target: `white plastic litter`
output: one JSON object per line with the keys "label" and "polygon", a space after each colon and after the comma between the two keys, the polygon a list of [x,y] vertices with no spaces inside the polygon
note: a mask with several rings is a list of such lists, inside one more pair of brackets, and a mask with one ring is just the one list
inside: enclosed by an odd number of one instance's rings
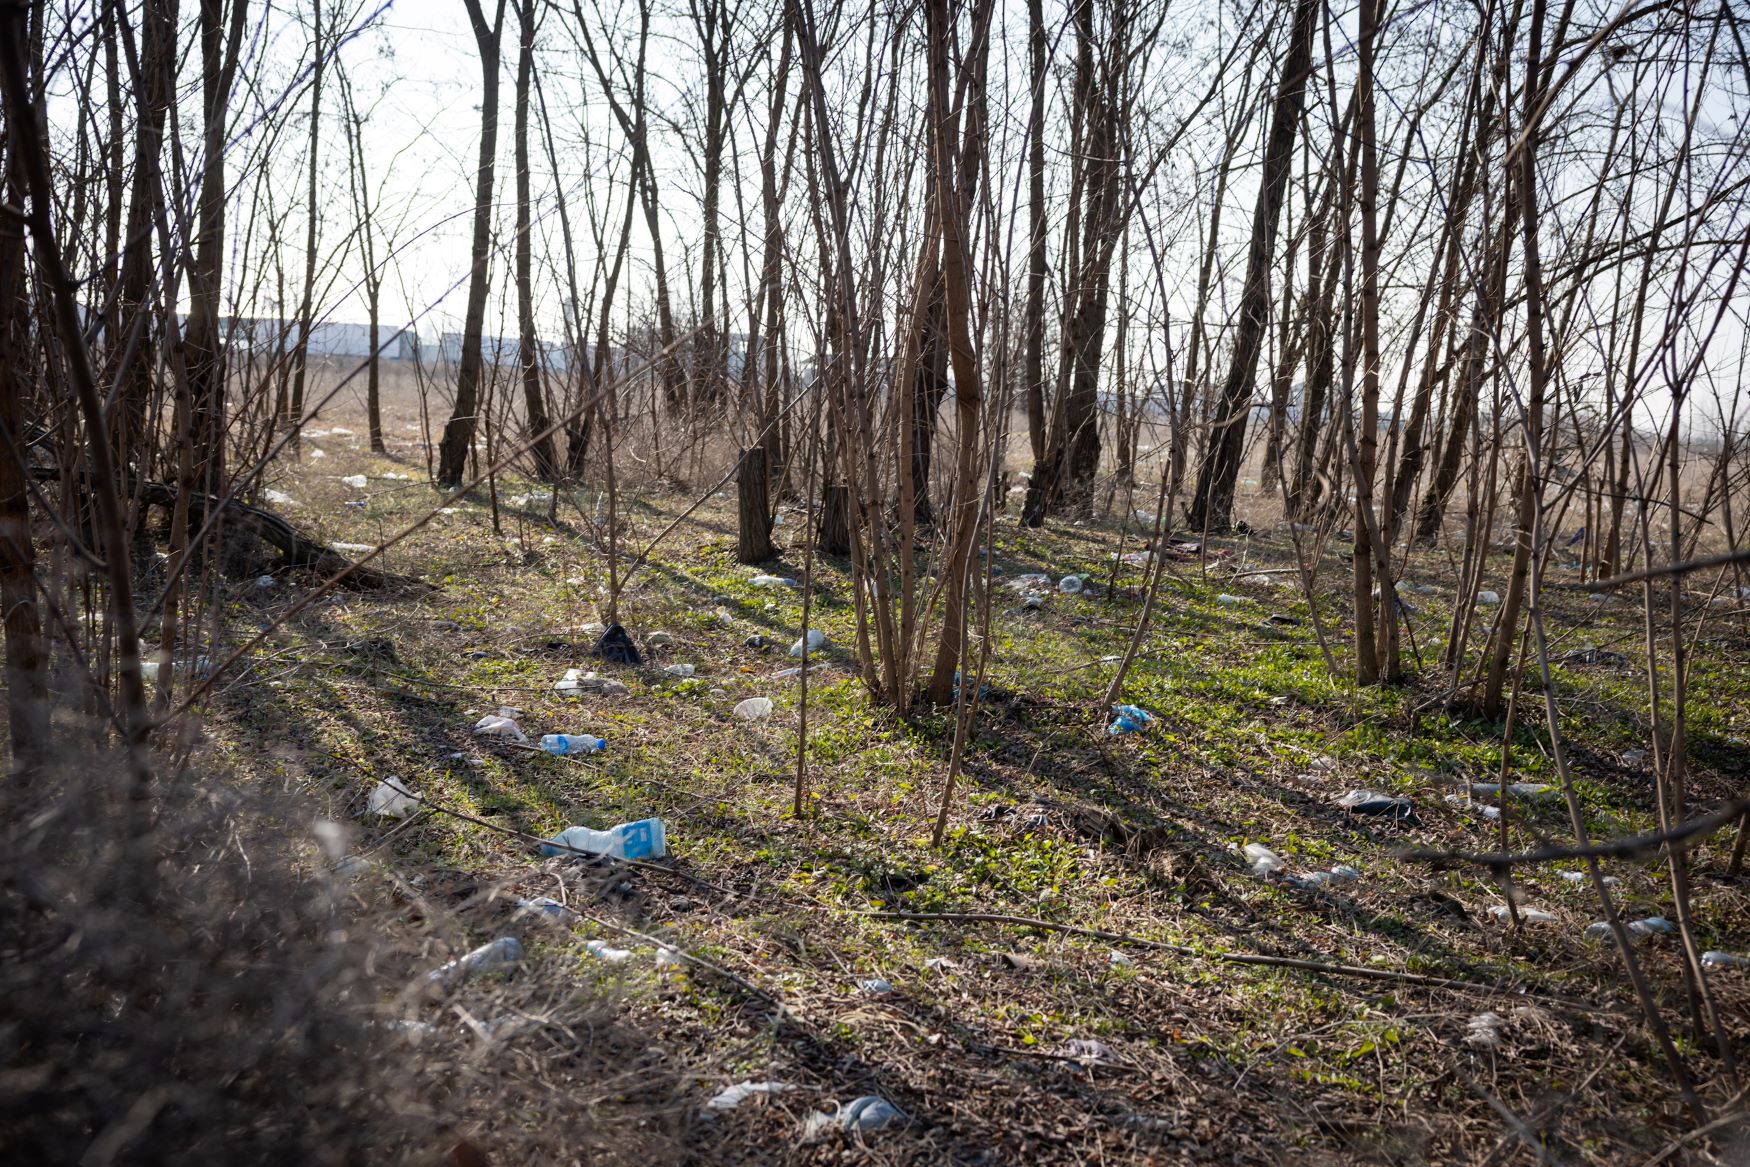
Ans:
{"label": "white plastic litter", "polygon": [[733,1085],[720,1092],[705,1103],[703,1114],[708,1118],[722,1112],[734,1109],[749,1098],[762,1095],[773,1095],[793,1091],[799,1088],[793,1084],[771,1081],[744,1081]]}
{"label": "white plastic litter", "polygon": [[272,505],[289,506],[301,505],[290,494],[274,489],[269,489],[264,492],[263,499]]}
{"label": "white plastic litter", "polygon": [[787,577],[780,577],[767,574],[753,576],[751,582],[752,586],[761,588],[794,587],[796,581]]}
{"label": "white plastic litter", "polygon": [[683,967],[686,961],[679,951],[665,946],[660,946],[656,953],[655,962],[658,968],[668,968]]}
{"label": "white plastic litter", "polygon": [[1246,598],[1231,594],[1223,593],[1216,596],[1216,602],[1223,606],[1239,606],[1246,603]]}
{"label": "white plastic litter", "polygon": [[1719,950],[1711,950],[1703,953],[1701,957],[1701,963],[1704,968],[1714,969],[1738,967],[1750,967],[1750,958],[1735,955]]}
{"label": "white plastic litter", "polygon": [[695,666],[689,663],[678,663],[667,666],[662,670],[665,675],[680,678],[689,678],[694,676],[696,672]]}
{"label": "white plastic litter", "polygon": [[622,963],[631,959],[635,955],[632,951],[609,946],[605,941],[593,940],[586,943],[585,950],[590,954],[607,963]]}
{"label": "white plastic litter", "polygon": [[1078,1038],[1069,1040],[1064,1044],[1063,1051],[1066,1055],[1083,1061],[1104,1062],[1112,1062],[1117,1060],[1115,1053],[1109,1045],[1096,1039]]}
{"label": "white plastic litter", "polygon": [[1125,954],[1116,950],[1112,950],[1108,952],[1108,964],[1115,967],[1129,966],[1134,962]]}
{"label": "white plastic litter", "polygon": [[928,959],[925,963],[926,968],[936,972],[958,971],[962,967],[950,958],[943,956],[936,956]]}
{"label": "white plastic litter", "polygon": [[1478,592],[1475,603],[1480,606],[1498,606],[1502,603],[1500,595],[1491,589]]}
{"label": "white plastic litter", "polygon": [[511,717],[500,715],[486,715],[475,724],[473,731],[476,735],[497,737],[521,744],[528,741],[527,737]]}
{"label": "white plastic litter", "polygon": [[817,1113],[810,1116],[804,1128],[804,1138],[814,1137],[827,1129],[838,1128],[855,1132],[875,1131],[906,1119],[905,1114],[886,1100],[876,1096],[863,1096],[837,1108],[833,1114]]}
{"label": "white plastic litter", "polygon": [[367,806],[368,813],[396,819],[404,818],[420,805],[420,801],[397,777],[391,776],[380,782],[368,797]]}
{"label": "white plastic litter", "polygon": [[894,993],[894,987],[885,978],[874,977],[861,980],[858,983],[859,991],[872,996],[884,996]]}
{"label": "white plastic litter", "polygon": [[1060,593],[1069,594],[1079,593],[1083,587],[1083,580],[1078,575],[1065,575],[1057,584]]}
{"label": "white plastic litter", "polygon": [[1243,848],[1243,853],[1250,864],[1254,874],[1262,878],[1266,878],[1283,870],[1284,864],[1280,857],[1268,847],[1260,843],[1250,843]]}
{"label": "white plastic litter", "polygon": [[[1563,880],[1570,883],[1579,884],[1585,883],[1588,878],[1587,873],[1583,871],[1564,871],[1559,874]],[[1603,876],[1602,883],[1607,886],[1615,886],[1621,882],[1618,876]]]}
{"label": "white plastic litter", "polygon": [[377,545],[371,544],[344,542],[331,543],[332,550],[350,553],[369,553],[377,550]]}
{"label": "white plastic litter", "polygon": [[1463,1041],[1469,1047],[1479,1049],[1495,1049],[1501,1044],[1501,1027],[1506,1023],[1500,1016],[1492,1012],[1484,1012],[1469,1019]]}
{"label": "white plastic litter", "polygon": [[276,587],[278,582],[272,575],[263,575],[256,578],[254,585],[257,589],[266,590]]}
{"label": "white plastic litter", "polygon": [[[1558,918],[1548,911],[1534,908],[1520,907],[1518,913],[1520,921],[1525,924],[1556,923]],[[1512,915],[1509,905],[1497,904],[1489,909],[1491,915],[1499,922],[1510,922]]]}
{"label": "white plastic litter", "polygon": [[769,717],[773,710],[773,702],[767,697],[753,697],[744,700],[736,705],[732,711],[733,717],[744,722],[757,722]]}
{"label": "white plastic litter", "polygon": [[356,489],[363,489],[367,487],[368,481],[365,475],[360,474],[341,477],[341,481],[347,486]]}
{"label": "white plastic litter", "polygon": [[[807,635],[807,652],[811,654],[819,651],[826,644],[826,636],[818,629],[810,629]],[[801,658],[804,654],[804,643],[802,638],[798,638],[792,645],[788,654],[793,658]]]}
{"label": "white plastic litter", "polygon": [[1330,871],[1331,883],[1345,883],[1359,881],[1363,876],[1363,872],[1353,866],[1340,864],[1333,867]]}
{"label": "white plastic litter", "polygon": [[501,937],[427,974],[427,984],[443,990],[453,989],[465,981],[479,975],[506,969],[520,962],[523,957],[522,945],[513,937]]}

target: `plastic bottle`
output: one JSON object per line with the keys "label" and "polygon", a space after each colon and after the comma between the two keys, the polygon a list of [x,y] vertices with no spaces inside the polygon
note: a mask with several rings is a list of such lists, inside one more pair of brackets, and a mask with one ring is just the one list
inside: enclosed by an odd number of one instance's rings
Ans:
{"label": "plastic bottle", "polygon": [[621,859],[654,859],[667,855],[665,829],[661,820],[655,818],[617,825],[607,830],[597,830],[583,826],[570,827],[539,848],[544,857],[578,852],[603,855]]}
{"label": "plastic bottle", "polygon": [[481,974],[507,968],[520,962],[524,956],[522,946],[515,938],[506,936],[497,939],[427,974],[428,985],[443,989],[452,989],[464,981]]}
{"label": "plastic bottle", "polygon": [[1126,704],[1116,704],[1111,707],[1116,719],[1107,727],[1109,735],[1120,735],[1135,732],[1144,728],[1154,719],[1152,714],[1138,706]]}
{"label": "plastic bottle", "polygon": [[585,735],[548,734],[541,737],[538,744],[541,749],[551,754],[560,756],[585,754],[606,750],[606,739]]}

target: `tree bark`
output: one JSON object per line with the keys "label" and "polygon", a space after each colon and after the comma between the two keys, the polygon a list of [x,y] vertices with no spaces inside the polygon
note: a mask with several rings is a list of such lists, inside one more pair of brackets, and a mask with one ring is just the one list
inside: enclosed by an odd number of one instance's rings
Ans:
{"label": "tree bark", "polygon": [[437,479],[440,486],[453,489],[462,484],[472,445],[479,406],[479,388],[483,367],[482,334],[489,283],[492,200],[495,172],[499,76],[499,48],[506,0],[498,0],[494,21],[488,26],[480,0],[464,0],[477,44],[483,74],[481,95],[482,125],[477,174],[474,225],[471,254],[472,268],[458,371],[456,401],[441,440]]}
{"label": "tree bark", "polygon": [[530,91],[535,33],[534,0],[518,0],[519,44],[513,132],[516,174],[516,231],[515,274],[519,330],[519,362],[535,476],[543,482],[554,482],[558,475],[543,386],[540,353],[533,312],[529,142],[528,138]]}
{"label": "tree bark", "polygon": [[774,548],[771,537],[772,517],[769,500],[769,481],[765,448],[757,445],[744,449],[738,471],[738,528],[737,561],[744,564],[759,564],[774,559]]}
{"label": "tree bark", "polygon": [[1310,71],[1313,32],[1320,5],[1317,0],[1297,0],[1288,49],[1273,108],[1241,300],[1233,361],[1223,385],[1208,454],[1201,468],[1191,510],[1191,523],[1196,528],[1223,532],[1231,526],[1233,494],[1243,456],[1247,420],[1270,307],[1269,270],[1275,247],[1280,209],[1286,192],[1293,141],[1302,112],[1305,84]]}

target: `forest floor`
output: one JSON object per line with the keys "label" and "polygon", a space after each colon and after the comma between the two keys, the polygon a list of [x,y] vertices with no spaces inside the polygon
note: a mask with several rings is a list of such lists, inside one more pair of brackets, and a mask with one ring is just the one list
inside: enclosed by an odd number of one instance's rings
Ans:
{"label": "forest floor", "polygon": [[[1112,558],[1139,545],[1116,524],[996,525],[997,584],[985,694],[940,850],[929,846],[953,738],[951,712],[924,708],[906,721],[870,703],[855,672],[848,563],[816,556],[811,620],[829,639],[808,684],[808,815],[792,815],[800,695],[785,651],[799,633],[802,590],[758,587],[734,558],[734,490],[711,497],[658,544],[621,599],[620,618],[641,644],[666,631],[641,668],[611,668],[588,656],[607,577],[593,522],[599,495],[561,496],[555,522],[529,484],[498,482],[498,533],[484,490],[436,516],[386,553],[387,566],[437,585],[429,595],[341,592],[289,618],[211,702],[208,756],[307,791],[374,865],[353,884],[363,911],[383,912],[385,977],[407,977],[503,933],[521,936],[553,1030],[500,1039],[479,1024],[484,980],[421,1015],[458,1046],[523,1041],[529,1072],[585,1047],[616,1084],[576,1096],[599,1126],[634,1123],[662,1158],[719,1163],[1642,1163],[1691,1125],[1613,949],[1583,938],[1600,909],[1573,861],[1524,872],[1522,904],[1552,917],[1514,930],[1495,916],[1502,889],[1473,866],[1405,861],[1405,848],[1491,850],[1501,825],[1452,793],[1500,778],[1502,726],[1444,707],[1438,666],[1457,574],[1443,551],[1409,571],[1411,684],[1361,690],[1326,668],[1283,530],[1211,541],[1226,557],[1174,565],[1123,697],[1157,715],[1147,732],[1109,737],[1099,703],[1141,606],[1141,571]],[[1589,831],[1605,838],[1653,828],[1642,611],[1631,595],[1598,602],[1579,589],[1547,592],[1562,730]],[[319,427],[267,483],[296,501],[275,508],[306,530],[340,543],[373,543],[428,515],[437,499],[411,457],[369,455],[360,433]],[[1709,606],[1689,684],[1692,812],[1743,792],[1750,773],[1750,639],[1743,618]],[[1750,949],[1750,879],[1725,880],[1731,832],[1693,850],[1695,924],[1704,948]],[[1728,1101],[1715,1049],[1689,1023],[1676,938],[1659,936],[1636,950],[1686,1064],[1713,1108]],[[653,817],[665,821],[670,857],[639,866],[540,858],[524,836]],[[557,758],[472,735],[476,720],[504,705],[528,735],[580,731],[608,739],[604,754]],[[1528,687],[1513,738],[1510,782],[1555,782],[1540,692]],[[1672,914],[1668,876],[1652,860],[1607,862],[1626,919]],[[241,636],[298,601],[316,577],[291,571],[266,588],[240,583],[228,618]],[[869,1094],[889,1100],[907,1120],[877,1132],[804,1134],[809,1116]],[[1506,836],[1516,849],[1571,837],[1562,801],[1513,801]],[[622,547],[640,550],[696,499],[647,493],[626,501]],[[1321,615],[1340,661],[1349,660],[1348,573],[1332,546],[1320,568]],[[1750,1053],[1750,971],[1722,969],[1711,982],[1741,1059]],[[1349,863],[1361,878],[1320,887],[1255,877],[1240,848],[1269,845],[1295,877]],[[1028,572],[1091,572],[1090,595],[1051,594],[1035,609],[1002,585]],[[1413,799],[1417,822],[1350,816],[1334,801],[1352,787]],[[391,774],[436,806],[399,821],[366,814],[367,795]],[[483,1149],[566,1116],[528,1104],[464,1135]],[[630,692],[568,700],[551,688],[568,668],[601,669]],[[784,506],[775,574],[801,578],[803,511]],[[611,1002],[616,1022],[596,1037],[563,1026],[568,997]],[[742,1080],[795,1086],[707,1116],[705,1100]],[[657,962],[657,940],[734,974]],[[1235,962],[1248,953],[1350,967],[1328,971]],[[729,710],[751,695],[774,701],[770,718],[745,724]],[[516,905],[542,895],[576,908],[557,922]],[[1468,1044],[1474,1017],[1499,1016],[1495,1046]],[[614,963],[585,950],[591,940],[634,953]],[[1483,585],[1505,592],[1504,559]]]}

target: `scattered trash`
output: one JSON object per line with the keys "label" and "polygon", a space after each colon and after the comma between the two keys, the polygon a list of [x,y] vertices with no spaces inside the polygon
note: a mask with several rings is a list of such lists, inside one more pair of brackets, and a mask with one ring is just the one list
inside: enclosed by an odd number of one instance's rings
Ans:
{"label": "scattered trash", "polygon": [[1143,729],[1154,720],[1154,715],[1138,706],[1126,704],[1116,704],[1111,707],[1115,717],[1107,729],[1108,735],[1121,735],[1136,732]]}
{"label": "scattered trash", "polygon": [[620,859],[657,859],[667,855],[665,827],[661,820],[652,818],[618,825],[607,830],[597,830],[583,826],[570,827],[539,847],[540,854],[547,857],[578,852],[609,856]]}
{"label": "scattered trash", "polygon": [[607,744],[605,739],[586,735],[548,734],[539,739],[539,747],[546,752],[557,756],[578,755],[604,751]]}
{"label": "scattered trash", "polygon": [[319,448],[312,448],[309,452],[309,458],[314,459],[326,458],[326,452]]}
{"label": "scattered trash", "polygon": [[737,704],[731,712],[736,719],[746,722],[755,722],[763,720],[773,712],[773,702],[767,697],[750,697]]}
{"label": "scattered trash", "polygon": [[1499,594],[1491,590],[1483,590],[1476,595],[1475,603],[1479,606],[1499,606],[1502,602]]}
{"label": "scattered trash", "polygon": [[656,953],[655,961],[657,968],[666,968],[683,967],[686,962],[684,957],[678,950],[665,946],[659,946]]}
{"label": "scattered trash", "polygon": [[1266,878],[1282,872],[1284,865],[1280,857],[1264,844],[1258,843],[1250,843],[1243,848],[1243,853],[1252,868],[1253,874],[1261,878]]}
{"label": "scattered trash", "polygon": [[1495,1049],[1501,1044],[1501,1028],[1505,1023],[1504,1019],[1492,1012],[1485,1012],[1474,1016],[1467,1021],[1466,1034],[1463,1040],[1465,1045],[1478,1049]]}
{"label": "scattered trash", "polygon": [[272,575],[263,575],[256,578],[253,585],[258,589],[266,590],[276,587],[278,582]]}
{"label": "scattered trash", "polygon": [[657,631],[649,635],[646,639],[647,646],[653,648],[670,646],[674,642],[671,634],[665,631]]}
{"label": "scattered trash", "polygon": [[950,958],[943,956],[936,956],[928,959],[925,963],[925,967],[936,972],[958,971],[963,967]]}
{"label": "scattered trash", "polygon": [[1711,950],[1703,953],[1700,959],[1702,967],[1711,969],[1741,967],[1750,967],[1750,958],[1734,955],[1720,950]]}
{"label": "scattered trash", "polygon": [[1023,972],[1035,972],[1044,967],[1043,962],[1034,957],[1019,953],[1004,953],[999,958],[1000,963],[1013,970]]}
{"label": "scattered trash", "polygon": [[369,860],[362,856],[356,855],[345,855],[333,865],[333,873],[341,878],[351,879],[355,878],[367,871],[371,865]]}
{"label": "scattered trash", "polygon": [[512,717],[502,714],[496,715],[485,715],[473,726],[473,734],[503,738],[519,744],[526,744],[528,739]]}
{"label": "scattered trash", "polygon": [[1110,950],[1108,953],[1108,964],[1115,967],[1131,966],[1133,962],[1127,955],[1117,950]]}
{"label": "scattered trash", "polygon": [[1299,626],[1302,622],[1298,617],[1281,613],[1272,613],[1267,619],[1270,624],[1282,626]]}
{"label": "scattered trash", "polygon": [[[1653,916],[1626,923],[1624,927],[1631,943],[1638,944],[1657,934],[1668,934],[1676,931],[1675,926],[1662,917]],[[1601,941],[1609,939],[1611,932],[1608,922],[1600,921],[1589,925],[1583,933],[1587,939]]]}
{"label": "scattered trash", "polygon": [[713,700],[725,700],[729,695],[728,690],[718,687],[714,687],[708,691],[707,696]]}
{"label": "scattered trash", "polygon": [[1351,790],[1335,798],[1337,805],[1353,815],[1390,817],[1404,823],[1414,823],[1419,822],[1412,801],[1406,798],[1386,796],[1370,790]]}
{"label": "scattered trash", "polygon": [[863,1096],[837,1108],[833,1114],[815,1112],[809,1117],[804,1129],[804,1138],[812,1138],[829,1129],[837,1128],[853,1132],[875,1131],[905,1120],[907,1115],[879,1096]]}
{"label": "scattered trash", "polygon": [[[1519,921],[1524,924],[1545,923],[1553,924],[1558,922],[1557,916],[1547,911],[1535,908],[1519,907],[1518,912]],[[1512,910],[1507,904],[1497,904],[1489,909],[1491,915],[1498,921],[1507,922],[1512,919]]]}
{"label": "scattered trash", "polygon": [[369,813],[395,819],[404,818],[422,803],[397,777],[391,776],[380,782],[367,799],[367,809]]}
{"label": "scattered trash", "polygon": [[1414,593],[1422,595],[1430,595],[1437,594],[1439,589],[1433,585],[1429,584],[1419,584],[1414,587]]}
{"label": "scattered trash", "polygon": [[1082,576],[1073,574],[1062,577],[1057,584],[1059,592],[1065,594],[1075,594],[1083,590],[1084,580]]}
{"label": "scattered trash", "polygon": [[802,671],[801,667],[790,667],[773,674],[773,679],[792,679],[800,676]]}
{"label": "scattered trash", "polygon": [[620,624],[614,623],[603,630],[593,650],[594,654],[613,664],[636,666],[642,663],[642,658],[633,640]]}
{"label": "scattered trash", "polygon": [[759,634],[749,636],[744,642],[744,647],[764,652],[774,647],[774,643],[766,636]]}
{"label": "scattered trash", "polygon": [[664,667],[662,672],[666,675],[678,678],[689,678],[694,676],[696,672],[695,666],[689,663],[677,663]]}
{"label": "scattered trash", "polygon": [[1339,864],[1330,869],[1329,875],[1331,883],[1343,883],[1356,882],[1363,878],[1363,872],[1353,866]]}
{"label": "scattered trash", "polygon": [[[826,644],[826,636],[818,629],[810,629],[806,635],[807,652],[811,654],[819,651]],[[804,654],[804,642],[802,638],[798,638],[790,647],[789,654],[792,658],[801,658]]]}
{"label": "scattered trash", "polygon": [[265,501],[271,504],[281,506],[301,506],[294,497],[287,493],[273,489],[269,489],[264,492],[263,497]]}
{"label": "scattered trash", "polygon": [[[1507,785],[1506,792],[1510,797],[1525,799],[1544,799],[1553,797],[1559,793],[1554,785],[1543,783],[1515,783]],[[1498,798],[1502,789],[1499,783],[1470,783],[1467,789],[1469,794],[1476,798]]]}
{"label": "scattered trash", "polygon": [[702,1114],[706,1118],[711,1118],[719,1113],[737,1108],[741,1103],[752,1097],[773,1095],[793,1091],[800,1088],[792,1084],[773,1081],[743,1081],[724,1089],[705,1103]]}
{"label": "scattered trash", "polygon": [[603,940],[591,940],[585,944],[585,950],[591,955],[607,963],[623,963],[633,958],[634,953],[630,950],[611,947]]}
{"label": "scattered trash", "polygon": [[1646,763],[1651,754],[1646,750],[1637,748],[1626,751],[1622,754],[1622,760],[1626,765],[1638,767]]}
{"label": "scattered trash", "polygon": [[370,544],[346,542],[338,542],[330,545],[333,550],[353,554],[363,554],[375,552],[379,549],[377,544]]}
{"label": "scattered trash", "polygon": [[533,899],[518,899],[517,902],[520,909],[546,916],[552,919],[561,920],[565,919],[568,913],[565,905],[559,901],[550,897],[540,897]]}
{"label": "scattered trash", "polygon": [[753,576],[751,582],[752,586],[761,588],[796,587],[796,581],[788,577],[782,577],[766,574]]}
{"label": "scattered trash", "polygon": [[1327,772],[1335,770],[1338,764],[1336,760],[1328,755],[1322,755],[1312,759],[1308,764],[1311,770]]}
{"label": "scattered trash", "polygon": [[357,489],[363,489],[367,487],[368,481],[365,475],[360,474],[342,477],[341,480],[344,485]]}
{"label": "scattered trash", "polygon": [[[1586,882],[1588,878],[1587,873],[1583,871],[1562,871],[1559,876],[1564,880],[1571,883],[1578,884]],[[1622,881],[1617,877],[1612,875],[1603,876],[1602,881],[1605,886],[1614,886]]]}
{"label": "scattered trash", "polygon": [[874,996],[882,996],[892,994],[895,988],[884,978],[874,977],[858,981],[858,987],[861,992]]}
{"label": "scattered trash", "polygon": [[516,938],[507,936],[498,938],[427,974],[426,981],[429,986],[445,991],[452,990],[465,981],[479,975],[507,969],[522,961],[524,953],[521,944]]}
{"label": "scattered trash", "polygon": [[586,673],[579,669],[567,669],[564,676],[553,684],[553,691],[563,696],[577,697],[586,692],[608,696],[623,696],[630,692],[627,686],[616,680],[599,677],[594,671]]}
{"label": "scattered trash", "polygon": [[1095,1039],[1077,1038],[1064,1042],[1063,1051],[1066,1055],[1079,1061],[1101,1063],[1110,1063],[1118,1060],[1112,1048],[1104,1042]]}
{"label": "scattered trash", "polygon": [[1237,606],[1244,605],[1248,601],[1243,597],[1225,593],[1221,593],[1216,598],[1216,603],[1223,606]]}

